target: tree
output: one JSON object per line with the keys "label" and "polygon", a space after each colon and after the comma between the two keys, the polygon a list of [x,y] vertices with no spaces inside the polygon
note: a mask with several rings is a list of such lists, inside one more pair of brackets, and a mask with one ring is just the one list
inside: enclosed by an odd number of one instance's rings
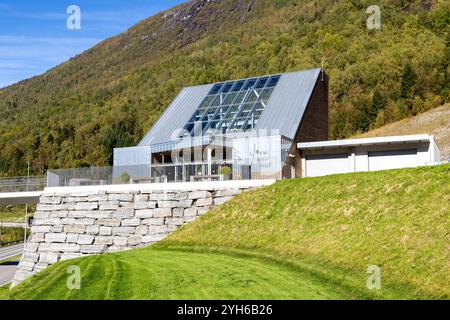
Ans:
{"label": "tree", "polygon": [[415,88],[413,88],[417,81],[417,76],[413,69],[412,68],[410,63],[408,62],[405,66],[403,72],[401,86],[401,97],[407,99],[412,98],[413,94],[414,94],[413,89]]}
{"label": "tree", "polygon": [[373,126],[376,120],[379,113],[386,107],[387,101],[378,89],[376,89],[373,94],[371,107],[369,111],[370,124]]}
{"label": "tree", "polygon": [[129,112],[120,114],[110,125],[104,134],[101,144],[105,147],[108,157],[109,164],[113,164],[113,149],[120,147],[128,147],[133,145],[135,139],[134,138],[136,127],[136,121],[137,117],[135,111],[131,111]]}

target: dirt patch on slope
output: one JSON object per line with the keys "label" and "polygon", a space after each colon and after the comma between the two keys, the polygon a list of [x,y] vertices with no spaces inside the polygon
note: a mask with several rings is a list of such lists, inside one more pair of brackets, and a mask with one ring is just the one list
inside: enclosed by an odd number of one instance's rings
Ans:
{"label": "dirt patch on slope", "polygon": [[356,136],[359,138],[363,138],[385,136],[387,136],[421,134],[430,134],[434,136],[441,151],[441,156],[443,160],[450,160],[450,103],[429,111],[412,118],[408,118],[382,127],[361,135]]}

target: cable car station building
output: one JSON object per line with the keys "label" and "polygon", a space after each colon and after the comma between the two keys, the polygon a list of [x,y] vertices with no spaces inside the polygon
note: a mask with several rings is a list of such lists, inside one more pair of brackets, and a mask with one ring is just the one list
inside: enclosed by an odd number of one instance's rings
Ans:
{"label": "cable car station building", "polygon": [[203,181],[223,180],[280,179],[321,176],[331,174],[382,170],[438,164],[440,160],[439,148],[432,136],[424,135],[333,141],[328,141],[328,76],[321,68],[302,71],[236,80],[184,88],[142,140],[137,147],[114,149],[114,177],[118,177],[125,172],[130,176],[132,183]]}
{"label": "cable car station building", "polygon": [[301,176],[301,157],[297,148],[298,143],[328,140],[328,76],[320,68],[303,71],[229,81],[184,88],[138,145],[131,148],[119,148],[114,150],[114,176],[120,176],[126,172],[134,183],[199,181],[207,181],[227,179],[281,179]]}

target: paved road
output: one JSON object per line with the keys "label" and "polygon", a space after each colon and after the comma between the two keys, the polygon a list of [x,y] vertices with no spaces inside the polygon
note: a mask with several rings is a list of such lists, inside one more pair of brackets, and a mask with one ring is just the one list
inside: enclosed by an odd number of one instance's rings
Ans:
{"label": "paved road", "polygon": [[0,247],[0,264],[1,262],[1,261],[9,259],[19,255],[22,254],[23,250],[23,244],[15,244],[17,245],[13,245],[5,247]]}
{"label": "paved road", "polygon": [[23,244],[14,245],[0,248],[0,287],[1,286],[9,282],[13,279],[17,266],[18,262],[1,263],[3,261],[15,257],[23,253]]}
{"label": "paved road", "polygon": [[4,227],[7,228],[5,227],[14,228],[23,228],[27,225],[25,223],[21,223],[7,222],[0,222],[0,227]]}

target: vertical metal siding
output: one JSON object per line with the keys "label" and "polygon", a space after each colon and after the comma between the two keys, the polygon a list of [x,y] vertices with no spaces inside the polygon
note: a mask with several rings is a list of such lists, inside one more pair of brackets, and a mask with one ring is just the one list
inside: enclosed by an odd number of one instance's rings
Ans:
{"label": "vertical metal siding", "polygon": [[147,146],[142,147],[124,148],[114,148],[114,166],[120,166],[139,165],[150,164],[151,148]]}

